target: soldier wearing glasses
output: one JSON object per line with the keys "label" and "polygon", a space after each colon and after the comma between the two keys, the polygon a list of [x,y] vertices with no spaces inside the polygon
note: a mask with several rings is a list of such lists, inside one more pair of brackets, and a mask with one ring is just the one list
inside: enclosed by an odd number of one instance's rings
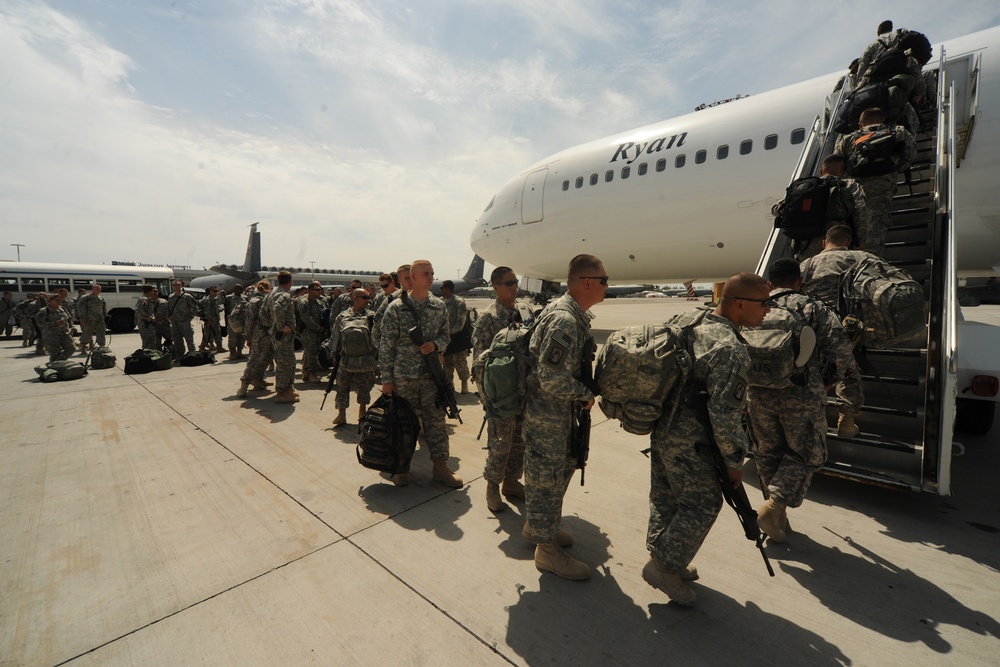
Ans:
{"label": "soldier wearing glasses", "polygon": [[297,314],[303,350],[302,357],[302,378],[304,382],[321,382],[319,361],[318,356],[319,346],[326,336],[328,330],[323,326],[321,317],[323,306],[321,298],[323,294],[323,289],[319,281],[313,281],[308,287],[307,296],[294,301]]}

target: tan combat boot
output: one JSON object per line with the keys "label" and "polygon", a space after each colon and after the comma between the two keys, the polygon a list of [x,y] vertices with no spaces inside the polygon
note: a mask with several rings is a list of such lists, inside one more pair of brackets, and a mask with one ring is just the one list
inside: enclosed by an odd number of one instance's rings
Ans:
{"label": "tan combat boot", "polygon": [[761,507],[758,511],[758,526],[773,542],[778,543],[784,542],[786,537],[785,530],[785,504],[776,500],[772,495]]}
{"label": "tan combat boot", "polygon": [[448,468],[446,459],[433,460],[432,479],[435,481],[439,481],[452,488],[458,488],[462,487],[464,483],[462,479],[456,475]]}
{"label": "tan combat boot", "polygon": [[548,544],[540,544],[535,547],[534,562],[537,569],[542,572],[550,572],[565,579],[577,581],[589,578],[591,573],[590,565],[569,556],[557,544],[552,543]]}
{"label": "tan combat boot", "polygon": [[838,436],[844,438],[853,438],[859,434],[860,429],[856,424],[854,420],[854,416],[849,414],[841,413],[838,420]]}
{"label": "tan combat boot", "polygon": [[275,402],[281,404],[289,404],[294,403],[299,401],[298,397],[292,394],[290,390],[286,390],[277,393],[276,395]]}
{"label": "tan combat boot", "polygon": [[498,512],[503,511],[507,507],[501,498],[499,484],[487,481],[486,498],[488,509],[493,512]]}
{"label": "tan combat boot", "polygon": [[236,394],[237,398],[246,398],[249,386],[249,382],[245,380],[241,380],[241,385]]}
{"label": "tan combat boot", "polygon": [[649,585],[665,593],[673,601],[683,606],[694,606],[697,598],[696,594],[683,582],[681,573],[669,570],[655,558],[651,558],[644,567],[642,571],[642,577]]}
{"label": "tan combat boot", "polygon": [[346,408],[339,408],[338,413],[332,422],[334,426],[346,424]]}
{"label": "tan combat boot", "polygon": [[393,482],[395,486],[406,486],[411,482],[410,472],[392,474],[387,472],[381,472],[380,475],[382,478]]}
{"label": "tan combat boot", "polygon": [[503,495],[509,498],[525,499],[525,490],[523,484],[516,479],[505,479],[502,484],[501,491]]}
{"label": "tan combat boot", "polygon": [[268,381],[261,377],[250,380],[252,386],[256,389],[266,389],[274,384],[272,382]]}
{"label": "tan combat boot", "polygon": [[[574,541],[572,536],[569,532],[562,529],[559,529],[554,540],[555,544],[561,547],[568,547],[573,545]],[[534,541],[533,532],[528,521],[525,521],[522,531],[522,538],[528,541]]]}

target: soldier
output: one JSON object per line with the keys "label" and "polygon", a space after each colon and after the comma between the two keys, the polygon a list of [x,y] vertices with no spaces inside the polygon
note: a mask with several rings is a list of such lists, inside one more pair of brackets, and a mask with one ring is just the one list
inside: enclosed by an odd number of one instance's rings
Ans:
{"label": "soldier", "polygon": [[[519,480],[523,473],[525,448],[522,433],[523,416],[489,419],[487,457],[484,474],[487,484],[486,497],[488,509],[497,512],[507,508],[501,497],[525,499],[525,489]],[[496,268],[491,275],[491,284],[497,297],[477,320],[473,334],[473,358],[477,360],[483,352],[489,350],[496,334],[514,324],[528,324],[531,318],[531,310],[527,306],[517,303],[518,283],[517,277],[509,267],[502,266]],[[482,378],[474,378],[477,383],[481,383]]]}
{"label": "soldier", "polygon": [[227,345],[229,352],[229,360],[236,360],[246,358],[243,352],[246,340],[245,331],[239,333],[235,332],[229,324],[229,319],[235,309],[244,299],[244,289],[242,285],[238,284],[233,287],[233,292],[225,297],[224,304],[224,311],[226,319],[227,329]]}
{"label": "soldier", "polygon": [[[29,306],[27,311],[31,319],[30,324],[33,330],[34,334],[32,341],[35,345],[35,355],[42,355],[46,353],[44,346],[41,329],[36,320],[37,315],[48,308],[49,299],[51,295],[44,292],[40,292],[33,303]],[[70,327],[73,325],[68,323]]]}
{"label": "soldier", "polygon": [[858,369],[853,356],[853,347],[835,312],[822,302],[801,293],[802,281],[799,265],[793,259],[785,258],[776,261],[769,269],[770,298],[780,307],[799,313],[816,334],[818,348],[806,365],[805,383],[784,388],[750,387],[747,400],[750,420],[756,445],[754,457],[758,474],[767,496],[766,503],[758,509],[758,526],[774,541],[779,543],[785,540],[786,507],[800,507],[814,474],[826,461],[826,386],[836,381],[850,377],[851,396],[840,409],[851,415],[861,410],[863,393]]}
{"label": "soldier", "polygon": [[[467,394],[470,373],[468,361],[470,347],[465,349],[453,349],[456,344],[456,336],[460,335],[464,328],[468,314],[468,309],[464,299],[455,295],[453,280],[444,280],[441,285],[441,295],[445,303],[449,324],[449,334],[452,340],[451,348],[445,351],[444,360],[444,371],[449,383],[453,382],[456,371],[461,382],[461,394]],[[471,341],[467,342],[471,347]]]}
{"label": "soldier", "polygon": [[330,303],[330,321],[332,322],[340,312],[353,308],[353,290],[362,288],[362,282],[358,279],[352,279],[350,288],[344,291]]}
{"label": "soldier", "polygon": [[302,378],[304,382],[322,382],[321,370],[318,358],[319,346],[326,336],[327,332],[321,321],[323,306],[320,298],[323,292],[322,285],[318,281],[314,281],[309,285],[307,297],[296,300],[295,305],[298,317],[299,326],[303,349],[302,358]]}
{"label": "soldier", "polygon": [[28,311],[33,310],[36,298],[36,294],[28,293],[23,301],[19,302],[15,307],[15,313],[22,331],[22,347],[29,347],[34,344],[35,332],[35,327],[33,319],[33,314]]}
{"label": "soldier", "polygon": [[379,284],[382,290],[378,293],[370,304],[370,309],[374,312],[378,312],[383,303],[388,299],[390,299],[397,289],[395,274],[383,273],[379,277]]}
{"label": "soldier", "polygon": [[[432,478],[454,488],[462,487],[463,481],[446,466],[449,455],[449,441],[446,429],[444,408],[436,405],[437,388],[431,378],[424,356],[432,354],[441,354],[449,342],[447,318],[443,301],[429,292],[433,282],[433,268],[429,260],[417,260],[406,267],[407,279],[413,283],[409,292],[387,304],[382,320],[378,359],[383,394],[397,394],[407,401],[420,418],[433,465]],[[393,481],[398,486],[406,486],[410,480],[410,472],[403,472],[394,476]],[[418,326],[424,343],[418,347],[408,333],[414,326]],[[398,272],[402,283],[404,267]]]}
{"label": "soldier", "polygon": [[[729,481],[735,486],[741,483],[743,460],[749,447],[741,424],[741,417],[746,397],[750,358],[738,332],[740,326],[757,327],[769,310],[769,289],[764,279],[754,273],[738,273],[724,284],[722,297],[713,311],[704,311],[703,319],[687,328],[687,349],[694,363],[685,385],[679,393],[677,411],[665,408],[651,435],[651,470],[650,513],[647,542],[651,557],[641,573],[645,581],[682,606],[693,606],[697,596],[684,582],[697,579],[697,571],[691,563],[721,509],[722,500],[711,451],[709,427],[727,466]],[[702,392],[708,392],[707,411],[701,408],[697,399]]]}
{"label": "soldier", "polygon": [[396,275],[398,282],[395,286],[399,291],[395,291],[388,293],[375,313],[372,332],[374,344],[377,350],[380,348],[381,328],[381,323],[383,318],[390,303],[397,298],[404,292],[412,288],[411,269],[409,264],[404,264],[397,268]]}
{"label": "soldier", "polygon": [[[898,174],[908,168],[916,155],[916,146],[912,136],[904,127],[897,125],[892,127],[885,125],[886,115],[880,108],[870,108],[860,115],[859,130],[838,140],[835,153],[845,157],[848,175],[856,179],[864,194],[867,213],[864,238],[860,238],[860,228],[858,241],[862,248],[880,257],[884,256],[887,230],[891,223],[892,202],[897,188]],[[870,151],[863,148],[873,133],[892,132],[892,158],[879,161],[880,166],[876,168],[870,158],[863,157]]]}
{"label": "soldier", "polygon": [[49,354],[49,362],[68,359],[73,354],[75,347],[70,331],[70,325],[66,311],[62,308],[63,297],[57,294],[53,294],[48,299],[47,307],[38,311],[35,317],[35,321],[40,331],[45,351]]}
{"label": "soldier", "polygon": [[[96,336],[97,346],[105,346],[105,340],[107,308],[106,301],[100,296],[102,289],[101,285],[94,283],[91,288],[91,293],[84,296],[78,301],[76,309],[76,316],[81,325],[80,348],[84,353],[89,349],[93,349],[93,342],[92,338]],[[65,305],[65,297],[62,300]]]}
{"label": "soldier", "polygon": [[590,332],[590,308],[604,300],[608,281],[602,262],[592,255],[578,255],[569,262],[567,293],[546,307],[539,316],[529,346],[533,358],[538,360],[536,372],[528,375],[523,428],[526,454],[524,463],[527,519],[522,530],[523,537],[536,543],[534,562],[538,571],[551,572],[569,580],[581,580],[590,577],[590,566],[567,555],[561,548],[573,544],[572,536],[560,528],[563,498],[574,473],[576,460],[569,449],[576,408],[591,410],[596,394],[591,375],[594,345]]}
{"label": "soldier", "polygon": [[15,306],[11,292],[4,292],[3,297],[0,301],[0,333],[6,337],[11,337],[15,321]]}
{"label": "soldier", "polygon": [[270,333],[274,351],[276,403],[294,403],[299,401],[299,394],[294,388],[295,361],[294,344],[296,324],[294,306],[290,292],[292,285],[292,274],[287,271],[278,271],[278,289],[274,290],[266,297],[260,311],[268,315],[263,320],[271,320]]}
{"label": "soldier", "polygon": [[826,228],[823,233],[807,241],[793,241],[794,248],[802,246],[801,250],[796,250],[795,258],[800,262],[819,253],[822,249],[822,243],[826,230],[835,225],[853,225],[855,229],[865,230],[864,238],[868,238],[870,226],[867,209],[861,187],[855,180],[843,178],[845,171],[845,158],[840,155],[830,155],[823,159],[819,175],[830,185],[830,194],[827,201],[826,220]]}
{"label": "soldier", "polygon": [[370,400],[370,393],[375,381],[375,369],[377,364],[371,339],[371,330],[374,313],[366,309],[371,297],[366,290],[359,288],[353,291],[354,302],[352,309],[339,313],[331,327],[330,342],[334,365],[338,367],[336,380],[337,388],[336,404],[338,414],[333,421],[334,425],[346,424],[346,410],[349,405],[350,393],[352,389],[356,392],[359,409],[359,421],[364,415]]}
{"label": "soldier", "polygon": [[[917,34],[905,29],[893,30],[892,21],[884,21],[877,27],[877,38],[867,46],[858,60],[854,75],[857,82],[856,89],[875,83],[886,83],[888,99],[887,117],[894,123],[903,124],[911,133],[919,130],[919,119],[913,107],[914,103],[919,104],[925,92],[926,83],[922,73],[922,64],[912,56],[917,55],[928,60],[931,54],[929,50],[923,54],[914,53],[910,50],[897,54],[901,50],[907,49],[907,43]],[[877,74],[874,70],[884,70]]]}
{"label": "soldier", "polygon": [[167,306],[168,316],[171,328],[171,338],[173,346],[173,360],[178,361],[185,353],[185,342],[187,346],[186,352],[191,352],[195,351],[192,321],[199,311],[198,301],[189,293],[183,291],[184,284],[180,279],[176,279],[172,282],[173,294],[169,297]]}
{"label": "soldier", "polygon": [[202,338],[199,347],[199,351],[208,351],[223,352],[220,319],[219,291],[217,287],[210,287],[207,294],[199,301],[200,313],[202,320]]}
{"label": "soldier", "polygon": [[250,353],[244,372],[241,378],[241,385],[236,395],[240,398],[246,398],[248,389],[251,384],[257,389],[266,390],[272,383],[264,379],[264,372],[273,360],[273,347],[270,335],[270,318],[266,323],[261,320],[261,307],[264,298],[272,289],[270,282],[266,279],[258,282],[254,294],[250,296],[245,317],[244,331]]}
{"label": "soldier", "polygon": [[153,285],[142,285],[143,296],[137,301],[135,309],[135,320],[140,336],[142,349],[159,349],[160,341],[158,322],[158,318],[165,318],[166,303],[159,298],[159,292]]}

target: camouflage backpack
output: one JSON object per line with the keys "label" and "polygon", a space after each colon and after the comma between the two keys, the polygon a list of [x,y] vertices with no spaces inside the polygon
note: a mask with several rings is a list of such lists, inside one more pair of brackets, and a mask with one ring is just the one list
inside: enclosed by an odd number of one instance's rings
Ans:
{"label": "camouflage backpack", "polygon": [[240,334],[245,331],[246,323],[246,314],[249,303],[248,299],[242,299],[236,305],[228,316],[226,322],[227,329],[236,334]]}
{"label": "camouflage backpack", "polygon": [[926,328],[928,312],[925,298],[921,286],[905,271],[874,255],[869,255],[842,274],[840,283],[841,313],[856,317],[864,323],[865,328],[864,343],[870,347],[884,349],[917,335]]}
{"label": "camouflage backpack", "polygon": [[[800,310],[794,307],[777,306],[771,308],[760,326],[752,329],[741,329],[751,361],[747,382],[751,386],[781,389],[793,386],[804,386],[806,382],[805,368],[816,348],[816,334],[806,321]],[[777,294],[775,298],[797,293],[790,290]]]}
{"label": "camouflage backpack", "polygon": [[535,364],[529,349],[530,340],[533,330],[531,324],[526,325],[512,324],[496,334],[489,349],[483,351],[474,362],[472,374],[480,389],[480,397],[483,403],[487,418],[505,418],[522,414],[526,395],[526,378]]}
{"label": "camouflage backpack", "polygon": [[50,362],[43,366],[39,366],[35,367],[35,371],[43,382],[52,382],[58,380],[72,380],[79,379],[87,375],[87,370],[85,366],[79,362],[67,360],[59,360]]}
{"label": "camouflage backpack", "polygon": [[107,346],[100,346],[93,349],[89,356],[88,364],[89,368],[96,369],[108,369],[116,366],[117,358],[113,351]]}
{"label": "camouflage backpack", "polygon": [[363,317],[345,317],[341,320],[340,329],[340,347],[344,355],[350,357],[362,357],[371,355],[374,350],[371,338],[371,315]]}

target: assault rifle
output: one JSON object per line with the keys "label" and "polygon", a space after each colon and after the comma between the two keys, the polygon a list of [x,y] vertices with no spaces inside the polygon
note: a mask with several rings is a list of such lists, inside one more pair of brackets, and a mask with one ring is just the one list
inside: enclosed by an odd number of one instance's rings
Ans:
{"label": "assault rifle", "polygon": [[332,366],[329,380],[327,384],[321,405],[321,411],[325,405],[325,402],[329,394],[333,389],[335,385],[337,373],[340,363],[340,355],[336,355],[335,360]]}
{"label": "assault rifle", "polygon": [[750,503],[745,489],[741,483],[737,486],[733,485],[729,478],[727,466],[721,452],[718,448],[708,413],[707,405],[708,393],[703,391],[698,393],[694,411],[698,420],[705,429],[712,455],[716,476],[726,503],[735,511],[742,526],[747,539],[754,542],[762,557],[770,577],[776,576],[763,546],[765,535],[759,528],[757,522],[757,514]]}
{"label": "assault rifle", "polygon": [[[434,351],[429,354],[422,355],[432,379],[437,388],[436,405],[445,408],[449,418],[458,420],[461,425],[463,423],[450,381],[445,375],[438,352]],[[425,343],[419,324],[408,330],[410,338],[418,348]]]}
{"label": "assault rifle", "polygon": [[574,408],[574,413],[573,427],[571,433],[571,452],[576,458],[576,464],[575,468],[581,470],[581,486],[585,485],[585,468],[589,456],[591,425],[591,411],[583,409],[578,402]]}

